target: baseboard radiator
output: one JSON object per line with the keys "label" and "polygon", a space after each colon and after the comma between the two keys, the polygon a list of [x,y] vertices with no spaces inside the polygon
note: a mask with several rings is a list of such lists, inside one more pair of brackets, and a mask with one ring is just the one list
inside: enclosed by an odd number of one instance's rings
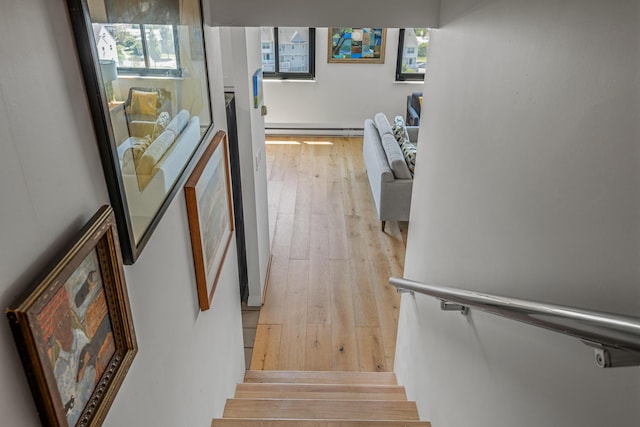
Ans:
{"label": "baseboard radiator", "polygon": [[293,136],[335,136],[354,137],[363,135],[363,128],[324,127],[302,126],[267,126],[265,128],[265,134],[270,136],[274,135]]}

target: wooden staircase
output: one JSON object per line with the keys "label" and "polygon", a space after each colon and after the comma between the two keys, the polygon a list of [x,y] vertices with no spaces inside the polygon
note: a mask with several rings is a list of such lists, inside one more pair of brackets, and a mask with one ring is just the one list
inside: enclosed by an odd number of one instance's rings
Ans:
{"label": "wooden staircase", "polygon": [[234,398],[227,400],[222,419],[213,419],[212,427],[397,427],[430,426],[429,422],[419,421],[416,403],[407,400],[404,388],[397,385],[395,374],[388,372],[341,372],[319,371],[246,371],[244,383],[238,384]]}

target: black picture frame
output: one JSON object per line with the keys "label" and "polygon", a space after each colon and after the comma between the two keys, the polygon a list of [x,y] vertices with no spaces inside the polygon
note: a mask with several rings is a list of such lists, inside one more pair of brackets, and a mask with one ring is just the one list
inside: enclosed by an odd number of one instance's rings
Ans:
{"label": "black picture frame", "polygon": [[[124,264],[133,264],[137,260],[171,202],[179,191],[203,149],[204,141],[210,140],[214,126],[211,104],[203,25],[202,5],[200,0],[194,0],[190,11],[193,22],[189,22],[185,43],[189,45],[195,41],[201,42],[203,46],[187,46],[180,55],[184,56],[186,52],[198,52],[199,57],[190,62],[200,61],[200,73],[186,73],[201,75],[198,79],[201,110],[194,114],[189,110],[189,119],[198,118],[198,139],[190,137],[188,142],[189,148],[180,153],[179,167],[173,167],[169,188],[164,187],[164,198],[154,203],[153,212],[142,216],[135,214],[136,206],[131,196],[137,190],[129,184],[131,175],[123,174],[122,155],[119,149],[123,144],[117,138],[112,116],[115,110],[125,114],[127,106],[126,102],[112,102],[113,89],[109,95],[100,66],[101,64],[87,0],[67,0],[69,13],[74,33],[78,56],[84,79],[89,105],[110,200],[114,211],[120,240],[123,260]],[[165,76],[159,76],[166,81],[173,79],[185,80],[182,69],[166,71]],[[150,73],[140,73],[140,79],[158,77],[157,69]],[[146,3],[152,6],[168,4],[166,0],[153,0]],[[128,117],[124,131],[130,132]],[[193,37],[193,31],[198,31],[202,37]],[[139,194],[143,194],[145,188],[140,183]],[[182,95],[181,101],[184,106],[188,101]],[[140,178],[136,163],[134,174]],[[132,5],[140,2],[136,0],[131,0]],[[129,99],[132,90],[137,88],[129,88]],[[176,51],[179,65],[181,59]],[[175,1],[175,6],[183,3]],[[139,218],[144,218],[142,226]],[[189,120],[188,127],[193,123]],[[181,137],[177,134],[176,141]],[[132,134],[127,134],[131,140]],[[138,196],[141,201],[144,196]]]}

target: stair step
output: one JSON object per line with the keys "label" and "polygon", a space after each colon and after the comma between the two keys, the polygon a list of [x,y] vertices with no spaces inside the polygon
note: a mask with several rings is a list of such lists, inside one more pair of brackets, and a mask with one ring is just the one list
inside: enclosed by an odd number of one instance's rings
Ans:
{"label": "stair step", "polygon": [[212,427],[430,427],[431,423],[424,421],[406,421],[372,420],[368,421],[350,420],[278,420],[252,419],[244,418],[242,419],[219,419],[213,420]]}
{"label": "stair step", "polygon": [[322,371],[278,371],[256,370],[251,370],[245,372],[245,383],[300,383],[323,384],[366,384],[389,385],[397,385],[396,375],[391,372],[354,372]]}
{"label": "stair step", "polygon": [[244,383],[237,386],[235,397],[240,398],[261,399],[265,398],[274,399],[331,399],[354,400],[406,400],[406,394],[403,386],[391,385],[335,384],[311,384],[289,383]]}
{"label": "stair step", "polygon": [[416,403],[407,401],[327,400],[303,399],[228,399],[222,417],[227,418],[252,418],[275,419],[307,419],[330,420],[378,420],[419,421]]}

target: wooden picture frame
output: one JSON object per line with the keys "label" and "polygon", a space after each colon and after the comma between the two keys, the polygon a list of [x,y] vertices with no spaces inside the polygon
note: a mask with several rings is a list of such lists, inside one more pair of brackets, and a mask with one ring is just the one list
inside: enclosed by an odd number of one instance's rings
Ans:
{"label": "wooden picture frame", "polygon": [[200,309],[204,311],[210,308],[213,297],[234,229],[234,225],[229,166],[229,150],[226,134],[222,131],[218,131],[206,149],[185,185],[185,193],[189,226],[194,262],[197,289]]}
{"label": "wooden picture frame", "polygon": [[49,268],[35,285],[17,304],[6,311],[39,414],[42,424],[48,426],[66,426],[81,427],[101,425],[130,366],[137,351],[137,346],[123,271],[123,266],[113,210],[108,206],[103,206],[84,228],[69,250]]}
{"label": "wooden picture frame", "polygon": [[386,39],[386,29],[382,28],[371,28],[335,27],[333,28],[328,28],[328,63],[353,63],[376,64],[383,64],[385,59]]}

